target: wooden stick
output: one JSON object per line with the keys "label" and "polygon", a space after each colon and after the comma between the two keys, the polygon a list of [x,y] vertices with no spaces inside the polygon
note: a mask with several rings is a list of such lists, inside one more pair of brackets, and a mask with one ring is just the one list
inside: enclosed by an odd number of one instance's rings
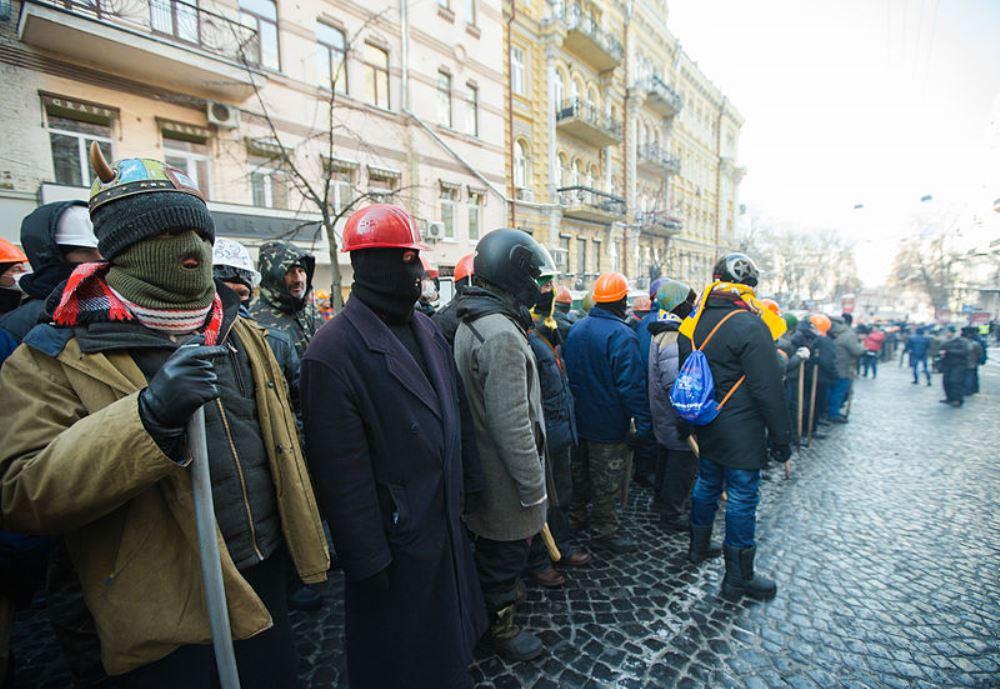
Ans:
{"label": "wooden stick", "polygon": [[688,445],[696,458],[700,458],[700,449],[696,439],[693,435],[688,435],[686,439]]}
{"label": "wooden stick", "polygon": [[818,366],[813,369],[813,376],[811,385],[810,404],[809,422],[808,433],[807,447],[811,447],[816,410],[815,409],[819,370],[818,372]]}
{"label": "wooden stick", "polygon": [[791,461],[790,459],[784,463],[784,471],[785,479],[787,480],[791,478],[792,471],[791,470]]}
{"label": "wooden stick", "polygon": [[554,562],[559,562],[562,558],[561,554],[551,533],[548,523],[546,522],[543,526],[541,532],[541,536],[551,559]]}
{"label": "wooden stick", "polygon": [[803,416],[804,394],[804,382],[805,360],[800,361],[800,368],[798,376],[797,403],[797,437],[800,443],[803,433]]}

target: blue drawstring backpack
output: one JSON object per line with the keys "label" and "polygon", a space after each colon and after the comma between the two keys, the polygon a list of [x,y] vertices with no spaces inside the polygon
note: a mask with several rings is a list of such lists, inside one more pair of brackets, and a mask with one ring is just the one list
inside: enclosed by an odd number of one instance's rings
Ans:
{"label": "blue drawstring backpack", "polygon": [[746,376],[742,375],[729,391],[721,402],[716,403],[714,379],[707,359],[703,350],[721,326],[731,317],[740,311],[731,311],[715,326],[700,346],[696,347],[685,361],[678,374],[670,392],[670,402],[680,418],[691,425],[704,426],[715,420],[722,408],[745,380]]}

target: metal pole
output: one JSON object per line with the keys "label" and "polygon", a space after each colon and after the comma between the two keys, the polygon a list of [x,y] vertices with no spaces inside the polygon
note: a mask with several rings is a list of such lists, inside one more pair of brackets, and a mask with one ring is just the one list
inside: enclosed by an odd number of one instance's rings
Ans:
{"label": "metal pole", "polygon": [[192,485],[201,567],[217,668],[221,689],[240,689],[240,683],[235,658],[224,586],[213,501],[207,445],[204,407],[200,407],[193,415],[187,426],[188,445],[192,454]]}

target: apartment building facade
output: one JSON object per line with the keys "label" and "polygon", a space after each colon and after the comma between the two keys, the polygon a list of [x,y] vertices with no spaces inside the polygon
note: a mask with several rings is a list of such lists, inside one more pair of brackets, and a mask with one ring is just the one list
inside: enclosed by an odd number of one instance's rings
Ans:
{"label": "apartment building facade", "polygon": [[[430,243],[432,260],[446,275],[461,256],[471,251],[482,232],[506,224],[504,160],[505,78],[499,66],[503,38],[500,0],[454,0],[408,7],[386,0],[291,3],[284,0],[15,0],[0,21],[0,134],[5,142],[0,164],[0,235],[16,241],[21,219],[39,203],[87,196],[91,176],[84,149],[96,140],[109,159],[136,156],[162,158],[187,171],[205,192],[219,232],[254,247],[271,238],[288,238],[313,249],[318,261],[317,287],[330,285],[331,257],[316,199],[326,199],[334,216],[374,200],[398,201],[412,210]],[[352,280],[349,259],[336,254],[345,293]]]}
{"label": "apartment building facade", "polygon": [[549,248],[561,270],[561,283],[579,291],[587,290],[598,273],[613,269],[627,273],[638,290],[646,289],[653,275],[668,274],[700,285],[707,280],[717,254],[734,247],[739,182],[745,171],[736,164],[741,115],[684,51],[667,27],[667,0],[608,1],[522,0],[505,5],[507,54],[505,73],[510,90],[506,131],[508,194],[512,199],[508,222],[529,231]]}

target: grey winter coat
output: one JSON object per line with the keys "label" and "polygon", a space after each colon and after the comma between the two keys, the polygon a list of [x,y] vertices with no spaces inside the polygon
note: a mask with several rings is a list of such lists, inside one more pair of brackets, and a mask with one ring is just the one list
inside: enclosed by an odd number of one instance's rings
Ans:
{"label": "grey winter coat", "polygon": [[[659,444],[670,450],[680,451],[689,449],[686,443],[680,439],[677,429],[677,416],[668,398],[679,369],[678,331],[679,324],[666,323],[651,337],[648,366],[649,395],[654,434]],[[660,326],[659,322],[650,326]]]}
{"label": "grey winter coat", "polygon": [[479,536],[498,541],[511,541],[525,539],[538,534],[545,522],[547,499],[544,460],[546,439],[538,373],[534,356],[523,328],[504,313],[493,313],[477,318],[470,324],[463,319],[455,335],[454,349],[457,366],[464,384],[473,420],[484,480],[484,488],[478,509],[466,517],[469,528]]}
{"label": "grey winter coat", "polygon": [[856,363],[858,359],[864,352],[864,347],[854,330],[847,326],[845,322],[839,317],[832,317],[829,336],[834,342],[836,354],[836,365],[838,378],[856,378]]}

